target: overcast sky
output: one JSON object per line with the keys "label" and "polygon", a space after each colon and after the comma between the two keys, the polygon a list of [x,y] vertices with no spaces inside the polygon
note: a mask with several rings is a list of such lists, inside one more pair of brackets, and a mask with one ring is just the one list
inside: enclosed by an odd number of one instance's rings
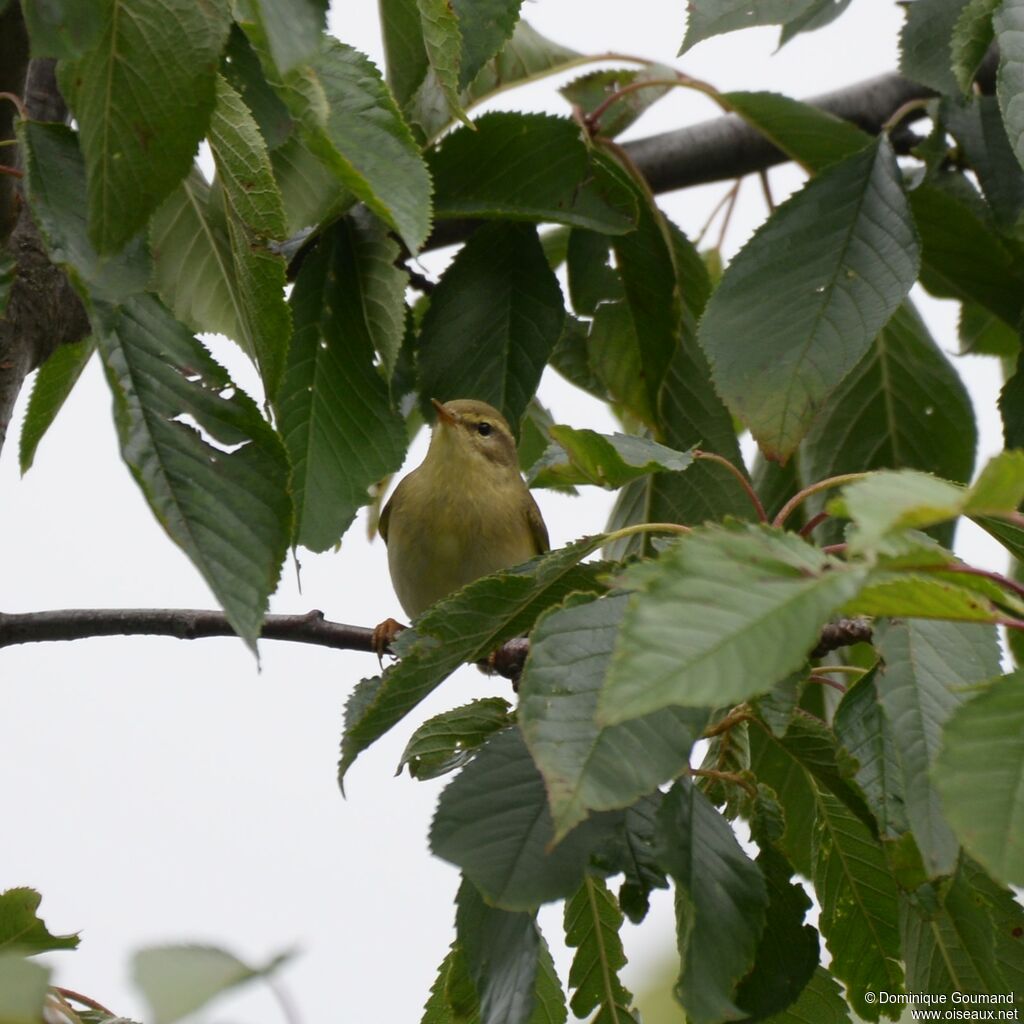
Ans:
{"label": "overcast sky", "polygon": [[[393,774],[405,739],[423,717],[507,687],[466,668],[361,759],[349,775],[344,801],[335,781],[342,708],[353,684],[376,668],[371,656],[264,642],[261,673],[240,641],[139,638],[28,646],[0,651],[0,758],[6,781],[0,888],[28,884],[43,892],[42,914],[54,932],[82,930],[80,950],[51,957],[58,983],[89,993],[120,1013],[141,1018],[145,1010],[129,979],[129,952],[145,944],[187,941],[219,944],[256,963],[293,946],[301,953],[280,977],[306,1022],[415,1022],[451,938],[457,871],[428,853],[425,838],[441,782],[421,784]],[[39,450],[35,468],[19,481],[14,429],[0,460],[0,514],[6,542],[0,550],[0,609],[13,612],[65,607],[212,607],[212,598],[197,574],[156,524],[118,455],[105,382],[93,363]],[[523,15],[542,33],[584,52],[630,52],[670,63],[723,89],[770,89],[803,98],[894,69],[900,10],[892,0],[860,0],[835,24],[775,51],[776,30],[751,30],[703,43],[680,60],[674,57],[684,30],[684,0],[540,0],[524,4]],[[271,610],[285,613],[320,608],[335,620],[367,625],[401,612],[390,586],[382,543],[367,544],[361,517],[336,553],[302,556],[302,594],[290,562]],[[590,491],[577,500],[539,494],[554,546],[603,527],[611,497]],[[670,898],[656,899],[649,925],[624,930],[632,982],[673,948]],[[540,395],[561,423],[610,430],[608,411],[549,374]],[[382,63],[376,8],[370,0],[351,0],[332,13],[332,31]],[[957,359],[977,397],[984,453],[1001,446],[994,399],[998,371],[994,361]],[[715,115],[708,99],[678,90],[644,117],[630,135],[651,134]],[[282,1020],[274,1001],[258,986],[203,1019],[269,1024]],[[664,208],[690,233],[696,232],[724,185],[665,196]],[[493,107],[567,112],[553,80],[500,96]],[[765,215],[759,187],[751,180],[744,187],[726,247],[732,253]],[[954,305],[929,301],[922,308],[943,350],[956,351]],[[973,534],[961,537],[965,558],[995,568],[1004,566],[997,546]],[[229,342],[214,349],[250,390],[255,378]],[[547,910],[541,921],[564,969],[559,914]],[[777,199],[802,180],[792,167],[770,173]],[[433,253],[423,262],[435,271],[448,256]],[[423,457],[422,437],[407,468]]]}

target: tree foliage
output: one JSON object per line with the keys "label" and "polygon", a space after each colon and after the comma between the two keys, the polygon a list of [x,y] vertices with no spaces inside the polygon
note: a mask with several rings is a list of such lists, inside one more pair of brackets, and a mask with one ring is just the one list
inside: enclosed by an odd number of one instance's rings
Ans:
{"label": "tree foliage", "polygon": [[[608,530],[471,584],[424,613],[395,645],[396,662],[356,687],[347,704],[339,774],[455,671],[519,635],[531,638],[515,708],[496,698],[454,708],[414,728],[401,764],[419,779],[458,771],[439,798],[429,848],[461,870],[454,943],[426,1000],[425,1022],[564,1022],[568,1011],[607,1024],[638,1019],[623,981],[622,915],[642,922],[653,888],[673,887],[680,963],[676,994],[691,1023],[874,1020],[897,1012],[877,994],[968,992],[1024,1000],[1024,914],[1008,887],[1024,883],[1024,676],[1004,672],[996,627],[1024,629],[1024,590],[1010,578],[963,564],[948,548],[958,517],[975,519],[1017,559],[1024,558],[1024,381],[1019,349],[1024,293],[1024,5],[1020,0],[915,0],[901,37],[901,71],[933,94],[898,111],[877,136],[791,98],[765,92],[722,94],[661,64],[591,70],[564,87],[565,116],[472,112],[489,95],[590,60],[538,34],[520,15],[521,0],[380,0],[386,68],[325,33],[323,1],[20,0],[33,57],[51,58],[75,127],[21,117],[16,138],[24,200],[51,261],[65,272],[89,321],[88,337],[60,347],[39,373],[20,438],[23,471],[93,351],[104,365],[122,454],[159,523],[207,581],[237,634],[254,648],[289,545],[324,551],[339,542],[376,485],[396,471],[433,398],[480,397],[512,422],[534,487],[605,487],[619,493]],[[702,89],[807,171],[807,182],[773,211],[727,267],[672,223],[615,137],[672,86]],[[964,386],[908,297],[913,285],[960,302],[962,349],[1005,358],[1005,450],[974,475],[975,418]],[[140,952],[135,971],[159,1021],[174,1021],[226,988],[269,974],[282,960],[251,968],[220,949],[185,947]],[[46,971],[24,957],[78,941],[46,931],[31,889],[0,895],[0,1020],[35,1021],[47,995]],[[683,49],[750,24],[780,24],[783,42],[841,16],[850,0],[691,0]],[[550,420],[534,399],[546,366],[610,405],[622,427],[613,435]],[[255,363],[263,393],[247,396],[207,352],[203,332],[227,333]],[[573,968],[559,980],[536,910],[562,900]],[[463,243],[439,281],[425,281],[408,263],[427,245]],[[818,645],[830,623],[870,619],[872,643]],[[7,248],[0,260],[0,321],[17,275]],[[760,459],[750,473],[736,441],[747,430]],[[810,884],[822,912],[814,929],[798,874]],[[193,156],[204,138],[212,155],[212,178]],[[908,143],[905,119],[923,120],[928,130]],[[743,819],[758,851],[736,838]]]}

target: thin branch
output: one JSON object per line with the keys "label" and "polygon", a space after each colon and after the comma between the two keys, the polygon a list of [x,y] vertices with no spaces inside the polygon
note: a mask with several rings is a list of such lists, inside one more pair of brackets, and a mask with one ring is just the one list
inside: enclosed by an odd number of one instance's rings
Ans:
{"label": "thin branch", "polygon": [[52,990],[60,996],[63,1000],[67,1001],[76,1002],[88,1008],[113,1018],[117,1015],[96,1000],[90,997],[65,987],[53,986]]}
{"label": "thin branch", "polygon": [[711,461],[721,465],[729,471],[741,485],[754,508],[760,522],[765,523],[769,519],[760,499],[746,475],[734,464],[726,458],[716,453],[694,450],[693,455],[694,459]]}
{"label": "thin branch", "polygon": [[816,527],[832,517],[829,513],[822,511],[814,516],[800,529],[799,534],[801,537],[806,538],[811,534]]}
{"label": "thin branch", "polygon": [[858,617],[857,619],[840,619],[823,627],[820,636],[818,645],[811,651],[810,657],[819,658],[841,647],[850,646],[860,642],[870,643],[873,635],[871,621]]}
{"label": "thin branch", "polygon": [[773,525],[781,528],[794,510],[808,498],[814,494],[863,479],[868,474],[863,472],[840,475],[821,480],[804,488],[795,494],[786,502],[773,521]]}

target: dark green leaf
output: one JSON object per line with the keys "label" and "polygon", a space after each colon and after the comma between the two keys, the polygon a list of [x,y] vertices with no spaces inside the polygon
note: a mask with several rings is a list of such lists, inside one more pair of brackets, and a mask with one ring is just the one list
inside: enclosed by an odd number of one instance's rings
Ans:
{"label": "dark green leaf", "polygon": [[32,466],[40,442],[59,412],[96,348],[93,338],[89,337],[79,342],[59,346],[37,373],[21,429],[19,449],[19,462],[22,475]]}
{"label": "dark green leaf", "polygon": [[493,224],[480,228],[458,254],[431,296],[431,303],[422,326],[418,359],[421,395],[443,401],[470,396],[490,403],[502,412],[515,430],[540,380],[541,373],[563,327],[564,309],[560,287],[546,260],[533,225]]}
{"label": "dark green leaf", "polygon": [[958,333],[960,345],[960,354],[992,355],[1002,357],[1016,358],[1020,351],[1021,345],[1019,333],[997,316],[981,306],[966,302],[962,304],[958,327]]}
{"label": "dark green leaf", "polygon": [[[618,68],[592,71],[562,86],[558,92],[585,116],[591,115],[601,106],[614,96],[614,101],[606,107],[599,120],[597,131],[603,138],[613,138],[627,129],[652,105],[667,93],[676,79],[676,70],[665,65],[654,63],[635,69]],[[627,85],[631,91],[621,92]]]}
{"label": "dark green leaf", "polygon": [[976,73],[994,37],[993,13],[1001,5],[1001,0],[967,0],[960,13],[954,27],[950,45],[953,74],[963,94],[969,93]]}
{"label": "dark green leaf", "polygon": [[316,251],[305,259],[291,298],[295,327],[283,384],[276,401],[281,431],[291,459],[297,518],[296,541],[313,550],[326,550],[339,540],[360,507],[370,500],[369,486],[401,467],[407,443],[403,419],[391,405],[387,384],[375,365],[376,350],[394,353],[401,338],[405,275],[391,265],[397,248],[374,220],[349,217],[340,221],[320,238]]}
{"label": "dark green leaf", "polygon": [[37,913],[42,897],[36,890],[26,887],[8,889],[0,893],[0,951],[7,953],[13,952],[25,956],[63,949],[75,949],[79,943],[78,934],[52,935]]}
{"label": "dark green leaf", "polygon": [[816,0],[813,4],[801,15],[783,25],[780,35],[780,47],[800,33],[814,31],[829,24],[841,15],[849,5],[852,0]]}
{"label": "dark green leaf", "polygon": [[456,925],[458,941],[478,995],[480,1024],[526,1024],[532,1012],[541,936],[533,913],[502,910],[487,905],[474,885],[464,878],[456,898]]}
{"label": "dark green leaf", "polygon": [[450,134],[429,154],[428,165],[435,182],[435,215],[438,219],[472,217],[557,222],[617,235],[633,229],[635,201],[629,190],[592,161],[573,121],[541,114],[494,113],[482,115],[472,128],[462,128]]}
{"label": "dark green leaf", "polygon": [[[942,729],[942,751],[938,758],[935,778],[947,816],[965,847],[1003,883],[1024,885],[1024,831],[1019,824],[1024,816],[1024,674],[1018,672],[1002,677],[959,707],[938,724]],[[971,682],[986,678],[978,673]]]}
{"label": "dark green leaf", "polygon": [[903,75],[940,93],[955,94],[959,88],[952,70],[951,40],[954,29],[967,0],[916,0],[905,8],[905,21],[900,38],[900,70]]}
{"label": "dark green leaf", "polygon": [[386,61],[387,82],[399,105],[404,106],[422,82],[429,66],[423,42],[421,22],[417,0],[380,0],[379,9]]}
{"label": "dark green leaf", "polygon": [[87,0],[69,3],[61,0],[22,0],[22,11],[29,37],[32,57],[73,58],[83,53],[94,45],[103,26],[107,5],[106,0]]}
{"label": "dark green leaf", "polygon": [[478,747],[493,733],[510,724],[510,705],[503,698],[491,697],[478,700],[435,716],[423,723],[410,738],[401,757],[399,769],[408,765],[410,776],[422,780],[434,778],[460,767],[472,757]]}
{"label": "dark green leaf", "polygon": [[236,0],[238,23],[268,49],[276,69],[282,76],[298,65],[312,61],[319,50],[324,27],[329,0]]}
{"label": "dark green leaf", "polygon": [[224,949],[206,946],[163,946],[143,949],[134,954],[133,961],[133,978],[150,1005],[154,1024],[170,1024],[192,1013],[222,993],[254,979],[268,976],[290,958],[289,954],[277,956],[265,965],[258,967],[249,966]]}
{"label": "dark green leaf", "polygon": [[619,595],[555,610],[540,621],[531,640],[531,652],[521,680],[518,719],[531,754],[544,777],[558,840],[592,811],[626,807],[687,767],[690,749],[708,720],[704,709],[670,709],[615,726],[600,728],[593,722],[598,694],[610,661],[627,596]]}
{"label": "dark green leaf", "polygon": [[268,148],[273,150],[285,143],[292,135],[294,123],[286,106],[272,88],[263,73],[258,56],[242,30],[236,24],[231,31],[221,67],[221,73],[240,95],[255,119]]}
{"label": "dark green leaf", "polygon": [[460,63],[462,43],[458,16],[450,0],[417,0],[424,48],[430,73],[443,94],[452,115],[469,124],[459,100]]}
{"label": "dark green leaf", "polygon": [[795,1003],[783,1011],[769,1018],[764,1024],[850,1024],[849,1009],[838,985],[830,973],[824,968],[819,966]]}
{"label": "dark green leaf", "polygon": [[272,151],[270,155],[275,177],[282,196],[289,237],[297,234],[305,228],[332,220],[339,212],[351,206],[352,196],[329,168],[297,134]]}
{"label": "dark green leaf", "polygon": [[159,522],[194,563],[222,605],[233,628],[254,648],[270,594],[275,589],[291,532],[291,504],[287,489],[289,470],[282,443],[248,396],[236,389],[224,370],[213,360],[199,342],[153,297],[136,297],[117,307],[97,306],[92,323],[115,401],[115,416],[122,453]]}
{"label": "dark green leaf", "polygon": [[[454,943],[439,967],[437,976],[432,986],[420,1024],[479,1024],[479,1012],[478,1001],[472,981],[469,977],[462,949]],[[468,998],[459,998],[467,994],[468,989]]]}
{"label": "dark green leaf", "polygon": [[589,856],[613,828],[618,817],[606,815],[583,823],[551,850],[554,832],[544,785],[517,728],[495,733],[441,795],[430,835],[431,850],[440,857],[458,865],[492,905],[510,910],[532,909],[543,902],[568,896],[581,885]]}
{"label": "dark green leaf", "polygon": [[814,835],[814,885],[821,907],[819,925],[832,955],[831,970],[846,984],[848,996],[858,1014],[868,1020],[878,1020],[880,1011],[890,1016],[899,1014],[899,1006],[882,1006],[865,999],[865,992],[902,992],[897,889],[881,846],[864,825],[830,794],[818,789],[816,795],[818,814]]}
{"label": "dark green leaf", "polygon": [[662,799],[662,793],[658,789],[625,809],[621,828],[613,840],[596,857],[601,867],[613,873],[621,872],[624,876],[618,894],[620,907],[633,924],[639,924],[646,916],[649,909],[649,895],[655,889],[667,888],[668,882],[655,857],[655,821]]}
{"label": "dark green leaf", "polygon": [[[701,342],[711,361],[716,386],[732,410],[746,422],[765,454],[788,458],[811,424],[816,413],[863,356],[874,337],[900,305],[917,275],[918,249],[895,158],[884,139],[823,172],[777,210],[730,265],[708,305],[700,329]],[[760,341],[753,349],[748,340],[754,336]]]}
{"label": "dark green leaf", "polygon": [[802,664],[831,613],[855,595],[863,579],[863,570],[837,564],[796,536],[761,527],[736,525],[727,529],[706,526],[685,536],[655,564],[638,566],[626,573],[626,584],[639,588],[622,623],[618,645],[599,700],[598,721],[609,726],[671,705],[710,706],[739,701],[765,691]]}
{"label": "dark green leaf", "polygon": [[615,300],[621,300],[624,296],[621,278],[608,264],[609,237],[584,229],[576,228],[571,231],[566,255],[568,288],[573,309],[580,315],[593,317],[600,303]]}
{"label": "dark green leaf", "polygon": [[377,687],[369,688],[347,719],[338,776],[341,780],[358,754],[391,728],[461,664],[485,658],[505,641],[528,631],[544,609],[560,603],[570,592],[581,591],[599,592],[605,588],[597,579],[600,566],[577,564],[600,545],[601,537],[585,538],[525,564],[478,580],[437,604],[417,620],[415,629],[405,631],[395,644],[401,660],[387,669]]}
{"label": "dark green leaf", "polygon": [[649,374],[642,363],[646,353],[640,347],[639,336],[627,302],[603,302],[597,308],[591,324],[586,350],[590,368],[600,383],[601,387],[611,399],[643,423],[653,427],[657,422],[657,411],[647,380]]}
{"label": "dark green leaf", "polygon": [[197,146],[206,131],[214,105],[216,72],[231,22],[227,3],[221,0],[200,5],[191,0],[115,0],[107,6],[99,45],[63,68],[62,89],[79,124],[82,150],[88,173],[88,222],[90,239],[100,253],[116,253],[142,228],[150,216],[188,171]]}
{"label": "dark green leaf", "polygon": [[754,26],[775,24],[782,25],[802,17],[816,5],[816,0],[689,0],[686,36],[680,49],[681,55],[697,43],[712,36]]}
{"label": "dark green leaf", "polygon": [[1024,358],[1018,353],[1015,372],[1007,380],[1000,393],[998,402],[1003,425],[1004,440],[1007,448],[1014,449],[1024,448],[1024,371]]}
{"label": "dark green leaf", "polygon": [[764,925],[768,898],[763,874],[742,850],[730,826],[707,799],[684,777],[677,781],[664,800],[658,815],[659,859],[676,883],[677,934],[682,965],[676,991],[692,1024],[713,1024],[724,1019],[740,1019],[743,1015],[734,1002],[734,988],[751,967]]}
{"label": "dark green leaf", "polygon": [[1010,144],[1019,161],[1024,165],[1024,0],[1003,0],[993,18],[996,42],[999,49],[1000,59],[997,77],[997,94]]}
{"label": "dark green leaf", "polygon": [[624,434],[603,435],[591,430],[578,430],[567,426],[553,425],[548,432],[555,442],[532,468],[529,477],[531,485],[540,487],[591,484],[615,490],[634,479],[658,471],[682,472],[693,464],[692,452],[679,452],[646,438]]}
{"label": "dark green leaf", "polygon": [[581,887],[565,905],[565,943],[576,950],[569,973],[569,987],[574,990],[570,1004],[576,1017],[583,1019],[597,1009],[594,1021],[603,1024],[636,1024],[636,1018],[632,1012],[632,995],[623,985],[618,975],[627,962],[619,933],[623,922],[623,916],[613,896],[603,881],[586,877]]}

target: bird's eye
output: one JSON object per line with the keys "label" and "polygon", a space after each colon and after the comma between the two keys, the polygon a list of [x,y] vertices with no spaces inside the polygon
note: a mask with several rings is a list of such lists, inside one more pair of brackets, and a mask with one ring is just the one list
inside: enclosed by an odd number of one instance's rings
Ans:
{"label": "bird's eye", "polygon": [[492,430],[491,424],[487,422],[479,422],[476,427],[477,431],[480,435],[485,437],[490,435]]}

